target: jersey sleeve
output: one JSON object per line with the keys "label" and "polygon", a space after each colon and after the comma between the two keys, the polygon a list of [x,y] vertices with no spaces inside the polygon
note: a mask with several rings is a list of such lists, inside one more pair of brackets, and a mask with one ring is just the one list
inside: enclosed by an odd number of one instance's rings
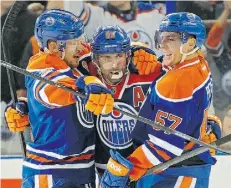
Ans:
{"label": "jersey sleeve", "polygon": [[[73,96],[74,95],[69,92],[65,91],[65,90],[53,85],[37,80],[35,82],[30,78],[26,77],[26,83],[27,88],[28,88],[32,87],[34,95],[36,99],[36,100],[48,107],[53,108],[65,106],[72,104],[76,102]],[[50,69],[46,71],[42,73],[43,72],[39,72],[35,73],[40,75],[40,76],[49,80],[56,83],[61,84],[69,88],[71,88],[77,90],[77,88],[75,85],[76,79],[70,77],[71,73],[71,70],[70,70],[66,72],[58,71],[54,69]]]}

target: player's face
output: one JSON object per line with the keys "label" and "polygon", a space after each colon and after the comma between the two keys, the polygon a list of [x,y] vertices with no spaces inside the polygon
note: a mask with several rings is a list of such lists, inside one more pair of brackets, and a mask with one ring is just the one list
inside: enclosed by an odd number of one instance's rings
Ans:
{"label": "player's face", "polygon": [[64,59],[67,64],[72,68],[76,68],[79,64],[79,57],[81,57],[83,51],[85,50],[86,46],[86,40],[85,36],[82,36],[75,39],[67,40],[66,43],[65,54]]}
{"label": "player's face", "polygon": [[126,70],[126,53],[116,53],[112,54],[102,54],[98,55],[97,59],[99,67],[101,71],[102,76],[103,76],[107,83],[112,85],[116,84],[121,81],[122,77],[123,77]]}
{"label": "player's face", "polygon": [[173,32],[162,32],[160,38],[161,42],[160,43],[160,47],[164,56],[163,60],[163,64],[167,65],[168,66],[173,66],[177,64],[181,61],[182,57],[182,53],[181,55],[180,50],[181,43],[180,34]]}

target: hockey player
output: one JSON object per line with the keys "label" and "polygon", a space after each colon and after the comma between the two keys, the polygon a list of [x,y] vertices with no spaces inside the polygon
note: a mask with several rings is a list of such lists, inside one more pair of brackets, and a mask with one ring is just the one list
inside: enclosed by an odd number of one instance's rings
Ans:
{"label": "hockey player", "polygon": [[[80,17],[84,24],[87,35],[91,39],[94,31],[97,27],[101,26],[114,25],[118,25],[125,30],[128,34],[132,42],[140,42],[145,43],[150,47],[148,48],[154,49],[154,34],[162,20],[164,15],[157,10],[152,4],[147,2],[125,1],[109,1],[102,7],[95,6],[89,3],[86,3],[82,1],[64,1],[64,9],[72,12]],[[160,52],[156,52],[157,55],[160,55]]]}
{"label": "hockey player", "polygon": [[[26,82],[29,116],[32,133],[33,141],[28,143],[26,158],[23,163],[23,188],[42,187],[95,187],[94,152],[95,147],[94,130],[82,126],[80,121],[78,121],[76,105],[77,97],[59,88],[31,78],[26,76]],[[35,35],[41,49],[40,53],[32,57],[27,68],[27,71],[74,89],[84,93],[86,97],[82,99],[85,103],[85,108],[97,115],[110,113],[113,108],[113,99],[110,91],[100,80],[93,76],[81,76],[77,69],[74,69],[78,64],[79,57],[85,53],[86,39],[84,35],[83,24],[74,14],[62,10],[52,9],[43,13],[37,20],[35,26]],[[25,130],[27,120],[26,115],[23,119],[16,121],[20,127],[15,126],[13,118],[19,118],[12,107],[8,107],[6,115],[6,120],[11,131],[20,131]],[[18,103],[18,107],[25,107],[22,101]]]}
{"label": "hockey player", "polygon": [[[167,15],[160,25],[159,45],[164,55],[163,60],[163,65],[166,69],[166,74],[151,84],[151,91],[143,105],[139,115],[156,121],[163,125],[187,134],[199,139],[203,139],[206,135],[208,110],[211,101],[212,93],[212,85],[211,74],[206,61],[201,53],[199,49],[206,39],[206,34],[205,27],[201,19],[197,15],[190,13],[175,13]],[[134,130],[133,135],[144,142],[126,159],[117,152],[110,151],[111,157],[107,165],[107,170],[102,179],[102,187],[125,187],[129,181],[138,181],[145,173],[149,168],[181,155],[184,151],[196,148],[199,146],[173,135],[153,128],[143,123],[137,122]],[[205,153],[167,169],[161,172],[157,175],[153,175],[143,185],[142,178],[137,186],[146,187],[204,187],[208,187],[211,165],[215,164],[215,159],[211,157],[210,152]]]}
{"label": "hockey player", "polygon": [[[145,96],[151,83],[161,72],[161,64],[157,62],[157,59],[153,51],[145,47],[139,47],[137,46],[131,47],[130,40],[126,32],[118,26],[101,26],[94,33],[91,45],[93,56],[93,61],[97,67],[98,71],[98,77],[107,87],[113,91],[113,97],[117,100],[116,104],[122,109],[134,114],[138,114],[140,108],[145,98]],[[123,156],[126,157],[133,151],[133,144],[131,138],[131,133],[135,127],[136,120],[120,113],[114,110],[111,114],[99,116],[95,117],[95,125],[97,130],[96,141],[96,166],[99,174],[103,174],[108,160],[110,156],[109,151],[111,149],[120,151]],[[134,68],[133,65],[135,65],[139,72],[134,72]]]}

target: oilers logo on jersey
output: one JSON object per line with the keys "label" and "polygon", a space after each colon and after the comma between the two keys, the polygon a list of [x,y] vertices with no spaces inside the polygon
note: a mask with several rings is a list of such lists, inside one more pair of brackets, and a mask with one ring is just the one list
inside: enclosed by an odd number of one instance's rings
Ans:
{"label": "oilers logo on jersey", "polygon": [[89,111],[85,109],[85,105],[83,103],[79,102],[76,103],[77,112],[77,116],[79,121],[81,125],[87,128],[93,128],[94,126],[94,115]]}
{"label": "oilers logo on jersey", "polygon": [[146,32],[142,30],[133,29],[127,32],[129,37],[130,37],[132,43],[133,42],[141,42],[147,45],[152,49],[154,48],[151,37]]}
{"label": "oilers logo on jersey", "polygon": [[[114,110],[111,114],[107,115],[102,115],[97,117],[96,127],[99,135],[104,144],[111,148],[118,149],[124,149],[130,147],[132,144],[131,136],[131,132],[132,132],[136,123],[136,120]],[[120,108],[123,110],[136,115],[138,114],[136,110],[132,107],[131,106],[124,103],[118,102],[114,103]]]}

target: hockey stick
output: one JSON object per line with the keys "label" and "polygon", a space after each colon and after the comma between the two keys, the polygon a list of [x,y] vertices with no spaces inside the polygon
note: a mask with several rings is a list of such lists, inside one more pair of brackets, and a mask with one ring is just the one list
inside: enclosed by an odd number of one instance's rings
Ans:
{"label": "hockey stick", "polygon": [[[164,163],[162,163],[154,167],[149,169],[145,174],[144,176],[155,173],[168,168],[171,166],[183,161],[190,158],[200,154],[208,150],[210,148],[203,146],[191,151],[184,153],[180,156],[174,158]],[[231,134],[230,134],[226,136],[211,143],[217,146],[219,146],[231,141]]]}
{"label": "hockey stick", "polygon": [[[165,127],[160,124],[149,119],[145,118],[141,116],[135,115],[125,111],[116,106],[114,106],[114,110],[116,110],[130,117],[147,124],[156,128],[158,128],[171,134],[173,134],[186,140],[191,141],[198,144],[206,147],[209,148],[215,149],[215,150],[229,154],[231,154],[231,151],[228,151],[217,147],[213,144],[208,144],[201,141],[188,135],[173,129],[169,128],[170,127]],[[44,82],[62,89],[80,97],[81,98],[85,97],[84,94],[80,93],[77,91],[71,88],[69,88],[61,84],[57,83],[56,83],[45,78],[43,78],[17,66],[13,65],[1,60],[1,66],[3,66],[9,69],[13,70],[17,72],[33,78]]]}
{"label": "hockey stick", "polygon": [[[11,8],[7,16],[2,29],[2,43],[3,53],[5,61],[10,62],[9,51],[9,46],[7,46],[8,43],[10,39],[10,34],[12,30],[14,23],[18,14],[21,10],[25,3],[16,1]],[[11,70],[7,69],[7,75],[9,84],[10,92],[11,97],[13,102],[13,105],[16,106],[17,98],[15,83],[13,72]],[[20,142],[21,147],[22,147],[23,157],[25,160],[26,152],[26,148],[25,139],[22,131],[19,134]]]}

